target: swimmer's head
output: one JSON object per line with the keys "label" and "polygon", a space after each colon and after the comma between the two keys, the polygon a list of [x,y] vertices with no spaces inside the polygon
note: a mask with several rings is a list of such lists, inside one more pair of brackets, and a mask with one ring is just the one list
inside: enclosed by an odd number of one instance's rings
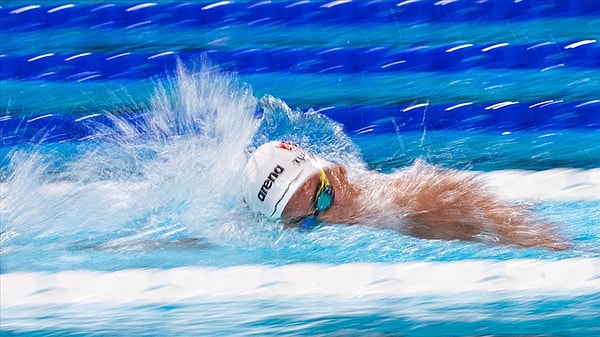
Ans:
{"label": "swimmer's head", "polygon": [[273,141],[263,145],[256,149],[250,158],[243,172],[242,191],[245,202],[253,209],[259,211],[268,217],[279,218],[288,202],[297,190],[310,178],[320,173],[321,169],[328,167],[332,164],[304,150],[295,144],[279,141]]}

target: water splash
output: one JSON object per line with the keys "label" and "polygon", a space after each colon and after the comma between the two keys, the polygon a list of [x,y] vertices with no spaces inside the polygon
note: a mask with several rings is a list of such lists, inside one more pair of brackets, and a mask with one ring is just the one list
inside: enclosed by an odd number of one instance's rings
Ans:
{"label": "water splash", "polygon": [[257,132],[255,144],[259,145],[271,140],[285,140],[295,143],[308,150],[333,162],[343,163],[348,166],[359,169],[364,168],[364,163],[361,157],[359,149],[345,132],[342,124],[333,121],[325,115],[313,110],[303,113],[297,110],[292,110],[285,102],[280,99],[268,95],[261,98],[259,105],[263,113],[261,125]]}
{"label": "water splash", "polygon": [[139,119],[131,121],[113,114],[114,129],[98,128],[97,140],[78,144],[73,153],[69,154],[72,144],[57,145],[54,151],[47,151],[48,145],[36,144],[11,151],[6,176],[2,183],[2,238],[5,242],[8,237],[27,236],[28,239],[96,231],[128,234],[126,230],[148,233],[148,237],[156,236],[156,228],[160,228],[160,235],[171,235],[175,232],[189,229],[190,222],[185,218],[186,210],[200,209],[216,218],[216,207],[221,214],[234,202],[236,181],[245,160],[245,152],[253,137],[259,122],[254,117],[257,101],[249,87],[238,83],[235,75],[223,73],[204,62],[196,72],[180,65],[176,75],[158,82],[148,110]]}
{"label": "water splash", "polygon": [[[56,144],[31,144],[10,150],[1,185],[2,201],[1,238],[3,253],[37,245],[42,249],[52,242],[83,247],[99,246],[126,249],[154,239],[164,243],[194,237],[222,246],[270,245],[277,240],[276,224],[248,212],[240,201],[239,178],[249,152],[254,147],[270,139],[284,139],[297,142],[333,160],[360,164],[358,151],[343,131],[342,126],[315,112],[304,113],[290,109],[282,100],[267,96],[259,100],[254,97],[250,86],[239,81],[235,74],[221,72],[203,59],[198,65],[187,67],[180,64],[175,75],[157,81],[154,95],[150,101],[138,104],[149,107],[134,119],[116,113],[109,116],[113,126],[93,125],[94,135],[84,142]],[[256,118],[256,111],[262,111],[262,118]]]}

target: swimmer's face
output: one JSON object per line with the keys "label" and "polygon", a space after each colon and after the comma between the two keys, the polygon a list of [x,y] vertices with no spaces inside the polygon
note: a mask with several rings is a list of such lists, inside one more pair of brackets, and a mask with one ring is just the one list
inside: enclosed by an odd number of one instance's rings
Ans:
{"label": "swimmer's face", "polygon": [[314,195],[318,185],[320,184],[320,178],[318,174],[316,174],[305,182],[293,195],[284,209],[282,213],[281,217],[284,222],[295,222],[295,221],[306,217],[311,216],[315,213],[314,202]]}
{"label": "swimmer's face", "polygon": [[321,170],[321,172],[308,179],[294,194],[284,209],[281,216],[284,222],[292,225],[300,222],[300,220],[325,212],[329,209],[333,202],[333,189],[327,176],[333,173],[329,170]]}

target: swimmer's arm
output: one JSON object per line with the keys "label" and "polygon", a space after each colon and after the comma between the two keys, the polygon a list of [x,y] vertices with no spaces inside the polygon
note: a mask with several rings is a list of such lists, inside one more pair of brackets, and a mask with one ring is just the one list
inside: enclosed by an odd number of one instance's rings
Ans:
{"label": "swimmer's arm", "polygon": [[502,200],[497,196],[487,191],[481,183],[474,179],[454,172],[437,170],[426,174],[423,178],[431,181],[415,184],[400,182],[399,187],[405,191],[395,201],[408,209],[406,217],[409,234],[421,238],[436,239],[480,241],[487,241],[523,247],[531,247],[536,246],[559,250],[568,248],[570,244],[555,234],[554,227],[536,219],[528,209],[521,205],[512,204]]}

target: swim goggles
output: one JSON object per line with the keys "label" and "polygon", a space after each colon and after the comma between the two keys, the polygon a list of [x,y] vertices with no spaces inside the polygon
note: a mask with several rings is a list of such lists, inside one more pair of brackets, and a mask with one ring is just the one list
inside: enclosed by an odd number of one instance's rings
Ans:
{"label": "swim goggles", "polygon": [[319,184],[314,197],[314,206],[315,210],[312,216],[305,217],[304,219],[300,220],[299,230],[309,230],[317,226],[317,217],[319,213],[325,211],[330,208],[333,202],[334,194],[333,188],[330,183],[325,173],[324,169],[321,168],[320,171],[320,184]]}

